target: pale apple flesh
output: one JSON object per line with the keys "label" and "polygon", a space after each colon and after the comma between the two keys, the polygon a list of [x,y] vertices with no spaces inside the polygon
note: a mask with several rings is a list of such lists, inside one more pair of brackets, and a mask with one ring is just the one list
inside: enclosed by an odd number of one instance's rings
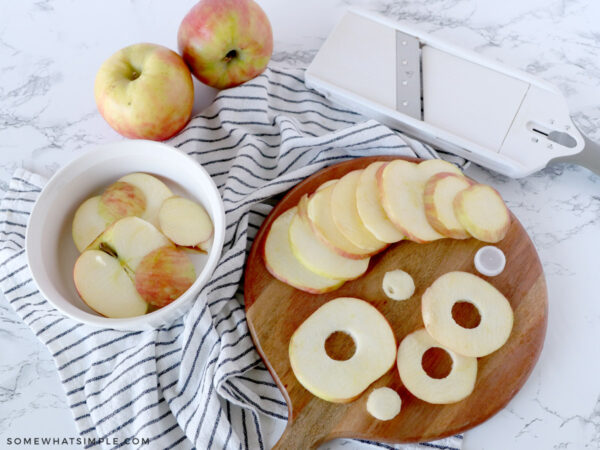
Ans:
{"label": "pale apple flesh", "polygon": [[149,253],[161,247],[174,245],[167,238],[150,223],[138,217],[132,216],[117,221],[108,228],[90,245],[89,249],[103,250],[112,254],[120,260],[122,264],[128,268],[131,272],[135,272],[142,259]]}
{"label": "pale apple flesh", "polygon": [[194,247],[209,240],[213,234],[213,224],[210,217],[202,205],[185,198],[174,196],[163,202],[159,211],[158,218],[160,230],[172,241],[178,245],[188,247]]}
{"label": "pale apple flesh", "polygon": [[145,196],[146,201],[146,205],[144,210],[140,217],[158,227],[158,213],[161,206],[164,201],[173,195],[170,189],[159,179],[151,175],[144,173],[132,173],[121,178],[117,181],[126,182],[136,187],[142,191]]}
{"label": "pale apple flesh", "polygon": [[194,98],[194,89],[190,72],[183,60],[178,54],[160,45],[145,43],[128,46],[115,53],[103,63],[97,74],[94,87],[95,99],[100,113],[113,129],[125,137],[136,139],[148,139],[161,141],[172,137],[184,127],[191,116]]}
{"label": "pale apple flesh", "polygon": [[290,225],[296,213],[297,208],[293,207],[282,214],[273,222],[269,230],[264,246],[263,258],[267,269],[275,278],[297,289],[313,294],[317,294],[332,291],[340,287],[344,281],[323,277],[311,271],[301,264],[293,254],[289,238],[289,231]]}
{"label": "pale apple flesh", "polygon": [[82,252],[105,230],[109,223],[99,212],[100,196],[94,196],[83,202],[78,208],[74,216],[72,227],[72,234],[73,240],[79,252]]}
{"label": "pale apple flesh", "polygon": [[196,276],[193,263],[184,251],[170,246],[165,246],[157,249],[144,256],[135,270],[135,288],[140,295],[147,303],[157,307],[163,307],[180,297],[194,283]]}
{"label": "pale apple flesh", "polygon": [[382,250],[387,244],[379,240],[366,228],[359,215],[356,202],[357,197],[356,194],[358,185],[362,170],[355,170],[344,175],[332,188],[331,201],[331,209],[334,223],[340,232],[349,240],[358,247],[372,252],[376,252]]}
{"label": "pale apple flesh", "polygon": [[443,172],[435,175],[429,178],[425,186],[424,195],[424,204],[427,220],[434,229],[444,236],[456,239],[467,239],[471,236],[458,220],[454,211],[454,200],[458,193],[472,185],[473,183],[465,177],[453,173]]}
{"label": "pale apple flesh", "polygon": [[381,204],[376,176],[378,169],[386,163],[378,161],[371,164],[362,172],[356,190],[356,204],[359,216],[366,228],[379,240],[386,243],[396,243],[404,238],[403,234],[391,222]]}
{"label": "pale apple flesh", "polygon": [[320,185],[319,186],[316,190],[315,192],[317,192],[326,188],[327,187],[331,186],[337,182],[339,180],[335,179],[331,179],[326,181]]}
{"label": "pale apple flesh", "polygon": [[[408,391],[416,397],[426,402],[434,404],[449,404],[457,402],[469,396],[474,389],[476,381],[478,365],[476,358],[461,355],[445,347],[432,338],[424,328],[422,328],[406,336],[399,345],[397,360],[397,367],[402,382]],[[422,362],[424,353],[431,348],[440,348],[446,351],[452,360],[452,367],[450,373],[444,378],[431,378],[423,368]]]}
{"label": "pale apple flesh", "polygon": [[266,15],[257,3],[252,0],[201,0],[187,13],[178,30],[178,45],[179,51],[195,76],[202,82],[217,89],[223,89],[236,86],[255,77],[264,71],[270,59],[273,49],[273,38],[270,23]]}
{"label": "pale apple flesh", "polygon": [[415,286],[413,278],[406,272],[400,269],[385,272],[382,282],[382,289],[387,296],[392,299],[398,301],[403,301],[412,297],[415,291]]}
{"label": "pale apple flesh", "polygon": [[[423,321],[428,332],[437,342],[459,354],[471,357],[483,357],[499,349],[508,340],[512,330],[514,319],[514,315],[509,301],[502,293],[486,280],[468,272],[454,271],[441,276],[424,292],[421,303]],[[478,325],[472,328],[466,328],[457,323],[452,314],[453,306],[459,302],[469,302],[479,311],[480,321]]]}
{"label": "pale apple flesh", "polygon": [[[296,329],[289,342],[289,357],[291,368],[298,381],[313,395],[330,402],[345,403],[354,400],[372,383],[385,374],[394,365],[396,353],[396,343],[393,331],[387,320],[374,306],[363,300],[355,298],[342,297],[327,302],[318,309]],[[353,338],[357,350],[348,360],[337,360],[330,357],[325,350],[325,342],[330,335],[341,330]]]}
{"label": "pale apple flesh", "polygon": [[137,187],[132,184],[122,181],[117,181],[109,186],[102,194],[99,205],[99,214],[103,217],[110,223],[127,216],[141,216],[146,208],[146,198],[143,192]]}
{"label": "pale apple flesh", "polygon": [[423,243],[443,238],[445,237],[438,232],[429,224],[425,213],[424,198],[424,191],[426,182],[429,178],[437,173],[446,172],[461,174],[460,169],[450,163],[440,160],[430,160],[417,164],[402,160],[395,160],[380,167],[377,173],[377,179],[383,207],[387,215],[397,228],[409,239],[416,242]]}
{"label": "pale apple flesh", "polygon": [[74,281],[78,292],[83,301],[91,308],[98,313],[109,318],[124,318],[137,316],[145,314],[148,309],[148,304],[138,293],[132,280],[117,259],[102,251],[96,250],[86,250],[78,258],[74,267]]}
{"label": "pale apple flesh", "polygon": [[376,419],[384,421],[390,420],[397,416],[400,412],[402,403],[400,395],[393,389],[386,387],[382,387],[373,390],[368,397],[366,409]]}
{"label": "pale apple flesh", "polygon": [[366,250],[357,246],[345,237],[338,229],[333,219],[331,203],[331,197],[335,183],[320,188],[309,198],[307,205],[307,216],[312,229],[322,242],[328,246],[335,252],[342,256],[352,259],[362,259],[370,256],[377,252],[369,249]]}
{"label": "pale apple flesh", "polygon": [[453,203],[456,216],[461,225],[475,238],[488,243],[495,243],[501,241],[506,235],[510,227],[511,220],[509,212],[499,193],[494,189],[488,185],[476,184],[459,193],[455,198]]}
{"label": "pale apple flesh", "polygon": [[289,238],[294,256],[309,270],[327,278],[331,278],[341,280],[348,280],[357,278],[367,271],[369,263],[369,258],[361,259],[351,259],[343,257],[332,250],[319,239],[310,226],[307,215],[307,206],[308,200],[306,194],[300,201],[298,205],[298,212],[293,218],[289,230]]}

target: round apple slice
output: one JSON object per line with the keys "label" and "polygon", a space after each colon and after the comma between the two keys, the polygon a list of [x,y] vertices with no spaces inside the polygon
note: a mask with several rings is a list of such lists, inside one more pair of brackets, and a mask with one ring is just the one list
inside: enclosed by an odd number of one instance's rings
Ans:
{"label": "round apple slice", "polygon": [[137,187],[144,193],[146,201],[146,207],[140,217],[158,227],[158,213],[161,206],[164,201],[173,195],[170,189],[159,179],[151,175],[144,173],[132,173],[120,178],[119,181],[126,182]]}
{"label": "round apple slice", "polygon": [[361,219],[357,207],[357,186],[363,170],[357,170],[348,173],[337,182],[333,187],[331,198],[331,211],[335,225],[341,233],[350,241],[357,246],[370,252],[375,252],[379,251],[385,247],[386,243],[379,240],[366,228]]}
{"label": "round apple slice", "polygon": [[450,163],[440,160],[429,160],[416,164],[402,160],[395,160],[380,167],[377,173],[377,179],[383,207],[390,220],[400,229],[407,238],[415,242],[424,243],[445,237],[436,231],[428,222],[425,214],[424,199],[424,191],[426,182],[429,178],[437,173],[446,172],[461,174],[460,170]]}
{"label": "round apple slice", "polygon": [[424,195],[424,204],[426,217],[430,225],[437,231],[445,236],[456,239],[468,239],[470,235],[457,219],[454,210],[453,202],[458,193],[471,186],[473,183],[465,177],[453,173],[443,172],[435,175],[428,179],[425,186]]}
{"label": "round apple slice", "polygon": [[403,234],[399,231],[389,219],[382,206],[377,185],[376,174],[380,167],[384,165],[384,162],[376,162],[369,165],[361,174],[356,190],[356,202],[358,213],[365,227],[379,240],[386,243],[392,243],[400,241],[404,238]]}
{"label": "round apple slice", "polygon": [[334,251],[342,256],[352,259],[362,259],[370,256],[376,252],[363,249],[357,246],[345,237],[339,230],[333,220],[331,204],[331,198],[335,182],[325,187],[320,187],[314,194],[310,196],[307,206],[307,216],[312,229],[319,238]]}
{"label": "round apple slice", "polygon": [[289,239],[289,230],[292,220],[298,208],[294,207],[281,214],[272,224],[265,242],[263,256],[267,270],[276,278],[285,283],[297,289],[313,294],[317,294],[332,291],[338,288],[344,283],[340,280],[323,277],[309,270],[297,260],[292,251]]}
{"label": "round apple slice", "polygon": [[[428,332],[436,341],[462,355],[476,357],[483,357],[499,349],[508,339],[512,330],[514,318],[512,309],[509,302],[503,294],[490,283],[475,275],[467,272],[456,271],[446,273],[438,278],[424,293],[422,297],[422,311],[423,321]],[[453,315],[454,304],[468,302],[477,309],[481,320],[475,327],[467,328],[459,324]]]}
{"label": "round apple slice", "polygon": [[336,179],[331,179],[333,180],[328,180],[323,183],[317,188],[315,192],[317,192],[335,184],[338,180]]}
{"label": "round apple slice", "polygon": [[178,298],[194,283],[196,276],[193,263],[184,251],[170,246],[165,246],[148,253],[140,262],[135,272],[135,287],[139,294],[147,303],[160,308],[170,303]]}
{"label": "round apple slice", "polygon": [[[471,394],[475,386],[478,365],[476,358],[461,355],[441,345],[429,335],[425,329],[419,329],[405,337],[399,345],[397,360],[397,366],[402,382],[411,394],[426,402],[434,404],[448,404],[458,402]],[[439,348],[447,352],[452,361],[452,367],[447,376],[440,378],[431,377],[423,368],[423,356],[430,348]]]}
{"label": "round apple slice", "polygon": [[107,222],[111,223],[119,219],[130,216],[141,216],[146,208],[146,199],[142,190],[132,184],[122,181],[117,181],[111,185],[102,193],[99,205],[99,214],[106,219]]}
{"label": "round apple slice", "polygon": [[96,312],[110,318],[122,318],[138,316],[147,313],[148,303],[144,301],[137,291],[132,281],[120,263],[118,259],[102,251],[96,250],[86,250],[80,255],[75,264],[73,273],[75,285],[80,296],[85,303]]}
{"label": "round apple slice", "polygon": [[73,240],[79,252],[83,252],[106,228],[110,224],[107,220],[99,214],[100,195],[88,199],[81,204],[75,213],[72,225],[72,234]]}
{"label": "round apple slice", "polygon": [[319,239],[310,226],[307,215],[307,195],[302,197],[299,203],[297,212],[292,219],[289,231],[289,238],[294,256],[308,269],[313,272],[324,277],[342,280],[356,279],[368,270],[369,258],[361,259],[351,259],[343,257],[332,250]]}
{"label": "round apple slice", "polygon": [[213,225],[210,217],[202,205],[185,198],[179,197],[172,197],[164,201],[159,211],[158,218],[161,231],[177,245],[188,247],[194,247],[209,240],[212,236],[213,232]]}
{"label": "round apple slice", "polygon": [[174,245],[167,238],[150,223],[138,217],[133,216],[120,219],[108,228],[90,245],[89,249],[102,250],[119,259],[122,265],[132,272],[136,271],[137,267],[143,258],[149,253],[161,247]]}
{"label": "round apple slice", "polygon": [[503,239],[506,235],[509,229],[511,221],[509,212],[500,195],[496,190],[487,185],[479,184],[475,184],[459,193],[454,200],[453,206],[456,216],[463,227],[475,238],[488,243],[496,243]]}
{"label": "round apple slice", "polygon": [[[344,403],[351,401],[361,394],[368,386],[382,376],[393,366],[396,354],[396,343],[393,331],[386,319],[378,310],[366,301],[355,298],[337,298],[326,303],[309,316],[296,330],[290,339],[289,348],[290,365],[298,381],[310,392],[316,396],[330,402]],[[355,352],[348,359],[342,360],[334,359],[328,355],[325,346],[327,339],[336,332],[346,333],[354,340]]]}

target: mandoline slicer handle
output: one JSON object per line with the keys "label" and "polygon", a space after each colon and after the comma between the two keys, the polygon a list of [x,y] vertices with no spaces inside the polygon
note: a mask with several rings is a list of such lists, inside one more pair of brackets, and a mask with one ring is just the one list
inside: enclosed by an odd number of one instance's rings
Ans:
{"label": "mandoline slicer handle", "polygon": [[565,157],[555,158],[552,162],[562,162],[573,163],[587,168],[596,174],[600,176],[600,145],[590,139],[577,127],[584,140],[584,149],[579,153]]}

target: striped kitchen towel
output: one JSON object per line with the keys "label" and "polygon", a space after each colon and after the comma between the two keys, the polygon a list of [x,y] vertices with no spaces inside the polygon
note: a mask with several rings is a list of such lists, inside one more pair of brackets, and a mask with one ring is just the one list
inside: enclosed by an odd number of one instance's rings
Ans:
{"label": "striped kitchen towel", "polygon": [[[330,102],[304,85],[302,70],[279,70],[273,68],[242,86],[221,92],[212,105],[195,118],[170,143],[195,158],[212,176],[222,195],[226,213],[226,238],[221,258],[212,278],[202,290],[189,313],[175,322],[156,330],[129,332],[95,328],[75,322],[57,311],[40,295],[27,266],[24,251],[25,228],[30,211],[45,182],[40,176],[23,170],[16,172],[0,205],[0,286],[6,299],[52,354],[85,448],[134,448],[262,449],[275,440],[274,432],[264,435],[263,430],[281,430],[288,416],[285,401],[254,348],[245,319],[241,284],[246,256],[259,227],[271,208],[266,201],[275,195],[286,191],[314,172],[333,163],[365,155],[392,154],[437,157],[431,150],[378,123]],[[394,446],[351,440],[341,440],[326,444],[324,448],[423,448],[456,449],[461,447],[461,435],[436,442],[416,445]]]}

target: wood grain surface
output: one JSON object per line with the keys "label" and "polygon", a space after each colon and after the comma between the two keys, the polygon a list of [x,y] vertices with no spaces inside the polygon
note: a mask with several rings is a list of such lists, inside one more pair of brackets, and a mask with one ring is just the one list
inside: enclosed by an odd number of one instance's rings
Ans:
{"label": "wood grain surface", "polygon": [[[473,259],[477,250],[486,244],[475,239],[461,240],[444,239],[425,244],[404,241],[393,245],[372,258],[366,274],[331,293],[315,295],[302,292],[279,281],[269,274],[264,265],[262,250],[271,223],[282,213],[295,205],[303,194],[312,192],[326,180],[339,178],[349,171],[365,167],[373,161],[397,159],[397,157],[366,157],[340,163],[320,171],[293,188],[275,207],[258,232],[248,259],[245,275],[245,304],[249,327],[257,348],[287,401],[289,413],[288,425],[276,447],[283,449],[309,449],[335,437],[359,438],[391,443],[403,443],[429,441],[460,433],[481,423],[504,407],[523,385],[534,367],[542,348],[547,324],[547,292],[542,268],[535,249],[525,230],[514,216],[507,237],[496,245],[506,254],[507,264],[504,272],[495,277],[481,276],[474,267]],[[385,315],[393,329],[398,343],[408,334],[424,326],[421,314],[421,295],[441,274],[457,270],[471,272],[489,281],[509,299],[514,312],[514,326],[508,342],[496,352],[479,359],[477,381],[473,393],[462,401],[448,405],[433,405],[417,399],[403,386],[395,366],[354,401],[346,404],[329,403],[314,396],[300,385],[290,367],[288,349],[290,337],[299,325],[324,303],[337,297],[348,296],[360,298],[369,302]],[[384,386],[395,389],[402,397],[402,410],[397,417],[389,421],[378,421],[366,412],[366,400],[372,389]],[[416,288],[413,298],[398,303],[386,297],[381,287],[383,275],[393,269],[403,269],[413,276]],[[448,363],[442,358],[434,358],[427,363],[439,372],[440,368],[434,366]],[[467,323],[473,317],[462,317]]]}

